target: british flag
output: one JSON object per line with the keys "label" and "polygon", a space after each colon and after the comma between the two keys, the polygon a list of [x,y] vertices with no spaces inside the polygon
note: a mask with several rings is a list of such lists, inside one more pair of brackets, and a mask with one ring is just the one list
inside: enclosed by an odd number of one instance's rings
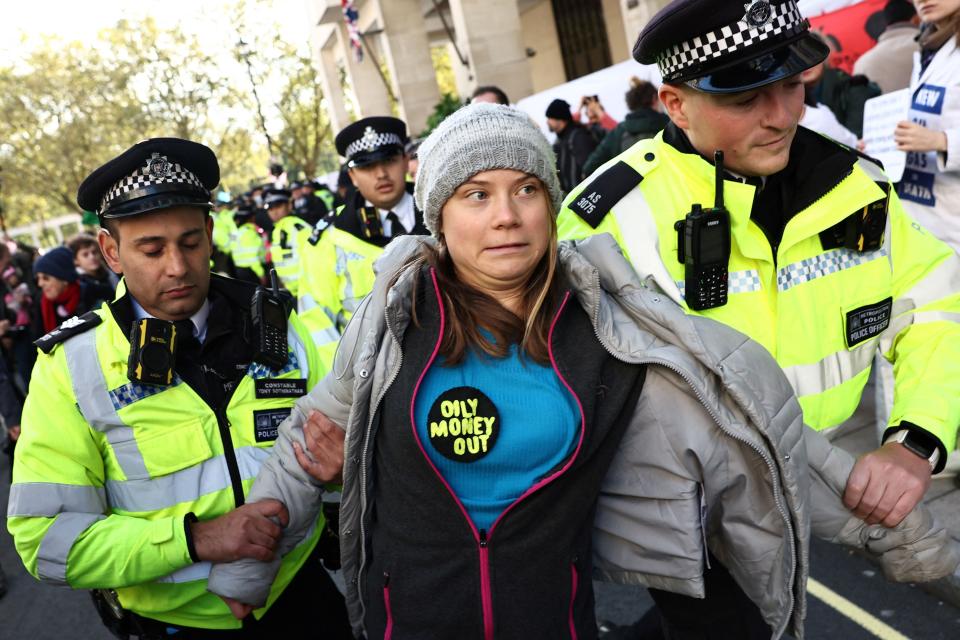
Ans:
{"label": "british flag", "polygon": [[363,61],[363,50],[358,23],[358,12],[354,4],[353,0],[341,0],[342,10],[350,39],[351,47],[354,51],[357,62]]}

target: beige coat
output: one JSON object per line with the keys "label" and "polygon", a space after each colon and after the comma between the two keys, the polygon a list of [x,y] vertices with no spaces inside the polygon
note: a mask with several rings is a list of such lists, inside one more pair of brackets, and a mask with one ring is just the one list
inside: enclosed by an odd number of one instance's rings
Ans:
{"label": "beige coat", "polygon": [[913,54],[919,51],[919,46],[916,40],[920,30],[910,23],[900,23],[888,27],[879,37],[876,45],[861,56],[855,63],[853,69],[854,75],[865,75],[872,81],[879,85],[884,94],[907,88],[910,84],[913,65]]}

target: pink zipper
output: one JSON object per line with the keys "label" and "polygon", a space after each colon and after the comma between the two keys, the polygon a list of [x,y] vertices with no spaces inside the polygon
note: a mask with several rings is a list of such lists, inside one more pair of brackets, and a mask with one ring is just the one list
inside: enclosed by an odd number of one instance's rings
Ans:
{"label": "pink zipper", "polygon": [[390,591],[389,584],[390,578],[389,573],[384,572],[384,579],[383,594],[386,617],[386,625],[384,633],[384,640],[390,640],[392,636],[393,626],[393,620],[390,599]]}
{"label": "pink zipper", "polygon": [[574,614],[574,603],[578,592],[579,580],[579,576],[575,561],[571,565],[571,593],[569,611],[569,624],[570,636],[572,640],[577,640],[577,635]]}
{"label": "pink zipper", "polygon": [[[446,320],[443,302],[435,271],[432,267],[430,273],[439,310],[440,322],[438,337],[432,353],[418,379],[411,397],[410,408],[410,423],[415,441],[427,463],[447,490],[460,510],[472,532],[478,545],[481,586],[481,600],[484,623],[484,640],[494,640],[494,616],[492,598],[492,589],[489,568],[489,539],[497,525],[509,511],[526,498],[563,474],[572,466],[582,447],[585,435],[585,414],[579,398],[559,371],[553,351],[552,340],[557,323],[570,298],[570,291],[566,292],[558,310],[553,319],[548,335],[548,350],[551,363],[554,371],[564,386],[576,401],[581,418],[580,436],[574,453],[562,468],[529,488],[503,511],[494,522],[489,531],[478,531],[463,504],[427,454],[417,432],[415,416],[415,401],[422,383],[428,371],[437,357],[443,338]],[[388,613],[388,631],[392,621]],[[571,630],[573,630],[571,603]]]}

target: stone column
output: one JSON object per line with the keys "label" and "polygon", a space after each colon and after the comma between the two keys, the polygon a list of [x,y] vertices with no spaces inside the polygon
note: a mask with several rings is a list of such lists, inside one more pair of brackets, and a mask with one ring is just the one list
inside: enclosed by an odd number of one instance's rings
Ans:
{"label": "stone column", "polygon": [[314,59],[318,72],[318,77],[327,105],[326,109],[331,125],[331,129],[334,134],[346,126],[350,120],[345,104],[345,97],[340,82],[338,59],[341,59],[350,52],[343,52],[340,48],[340,43],[333,28],[327,27],[327,33],[316,38],[315,45]]}
{"label": "stone column", "polygon": [[[358,63],[354,54],[346,27],[341,21],[337,28],[338,39],[343,51],[347,70],[357,101],[358,117],[379,116],[388,116],[392,114],[389,95],[373,60],[366,50],[368,46],[375,46],[375,38],[367,37],[364,42],[365,54],[362,62]],[[381,60],[381,52],[377,49],[374,53],[377,59]]]}
{"label": "stone column", "polygon": [[631,49],[639,34],[649,21],[656,13],[661,8],[667,4],[670,0],[620,0],[623,19],[623,26],[627,43]]}
{"label": "stone column", "polygon": [[432,62],[428,37],[420,0],[380,0],[382,23],[386,26],[381,38],[383,54],[382,60],[389,69],[399,105],[399,116],[406,122],[411,136],[418,134],[425,129],[427,119],[440,99],[435,70]]}
{"label": "stone column", "polygon": [[501,87],[514,103],[534,92],[529,65],[524,46],[517,0],[448,0],[459,47],[469,61],[473,77],[471,88],[481,85],[492,84]]}

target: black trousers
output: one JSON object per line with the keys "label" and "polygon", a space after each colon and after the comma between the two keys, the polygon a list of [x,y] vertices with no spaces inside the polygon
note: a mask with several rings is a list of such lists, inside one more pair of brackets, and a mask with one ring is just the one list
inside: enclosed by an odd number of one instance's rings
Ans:
{"label": "black trousers", "polygon": [[140,617],[138,621],[146,627],[141,639],[166,638],[177,640],[250,640],[285,638],[328,640],[352,640],[353,636],[348,620],[344,599],[330,576],[321,565],[317,554],[313,553],[281,596],[271,607],[262,619],[256,620],[251,613],[243,622],[243,628],[235,630],[210,630],[175,626]]}
{"label": "black trousers", "polygon": [[655,589],[649,590],[659,610],[664,640],[771,640],[772,629],[763,619],[758,608],[747,596],[717,559],[710,556],[710,567],[705,573],[706,599],[699,599]]}

